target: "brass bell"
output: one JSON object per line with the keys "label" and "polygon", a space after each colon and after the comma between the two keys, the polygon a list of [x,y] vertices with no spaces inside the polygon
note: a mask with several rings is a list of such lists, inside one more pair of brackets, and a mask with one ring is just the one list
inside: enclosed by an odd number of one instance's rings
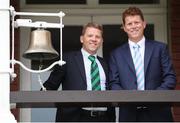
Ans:
{"label": "brass bell", "polygon": [[38,29],[31,32],[31,34],[30,41],[28,49],[27,49],[25,53],[24,51],[23,57],[26,58],[33,60],[46,60],[53,59],[59,56],[58,52],[55,50],[54,49],[51,43],[51,35],[50,31],[49,31],[42,29]]}

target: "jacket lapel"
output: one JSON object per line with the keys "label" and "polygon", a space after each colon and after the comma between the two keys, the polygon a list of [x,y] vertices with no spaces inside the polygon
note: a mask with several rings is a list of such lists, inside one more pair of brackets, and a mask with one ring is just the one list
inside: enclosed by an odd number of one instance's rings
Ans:
{"label": "jacket lapel", "polygon": [[145,48],[144,61],[144,72],[146,76],[146,74],[147,69],[151,56],[152,56],[153,46],[153,45],[150,41],[146,40],[145,43]]}
{"label": "jacket lapel", "polygon": [[107,64],[103,59],[98,56],[97,57],[97,58],[101,64],[103,69],[104,69],[104,71],[107,78],[108,76],[108,68]]}
{"label": "jacket lapel", "polygon": [[86,82],[85,68],[84,66],[83,57],[81,51],[79,51],[75,54],[74,58],[75,56],[75,62],[77,65],[77,69],[79,69],[81,76],[82,77],[84,82]]}
{"label": "jacket lapel", "polygon": [[123,54],[124,58],[128,64],[130,68],[133,72],[134,73],[135,73],[135,69],[134,66],[133,61],[130,50],[129,45],[130,44],[126,43],[123,48],[125,49],[121,51],[125,51],[124,52]]}

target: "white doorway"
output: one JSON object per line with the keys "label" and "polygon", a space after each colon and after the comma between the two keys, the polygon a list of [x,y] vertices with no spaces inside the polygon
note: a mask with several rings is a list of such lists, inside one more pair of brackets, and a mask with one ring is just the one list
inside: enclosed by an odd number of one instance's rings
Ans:
{"label": "white doorway", "polygon": [[[85,24],[92,21],[103,25],[104,29],[105,37],[108,43],[103,46],[97,53],[101,56],[105,55],[105,51],[107,53],[112,49],[120,44],[121,44],[121,42],[117,42],[122,40],[118,33],[113,33],[113,35],[108,32],[114,32],[114,30],[118,32],[122,31],[120,27],[121,23],[122,25],[121,19],[121,15],[124,8],[120,9],[116,7],[115,9],[108,9],[110,8],[101,9],[97,8],[93,9],[85,9],[81,8],[71,9],[62,9],[66,14],[66,15],[63,20],[63,24],[65,25],[64,29],[67,27],[80,27]],[[153,30],[153,38],[160,41],[167,43],[167,20],[166,9],[162,7],[163,8],[154,7],[156,8],[146,7],[142,7],[142,10],[145,16],[145,19],[150,26],[151,33]],[[55,109],[49,109],[51,108],[45,109],[37,109],[39,108],[33,109],[21,109],[20,120],[21,121],[32,122],[30,121],[37,122],[53,122],[55,117]],[[38,83],[37,82],[37,75],[32,74],[27,72],[25,72],[21,68],[20,85],[21,90],[35,91],[39,91],[40,87]],[[20,34],[20,54],[24,54],[23,53],[26,49],[29,41],[28,34],[30,33],[30,29],[21,29]],[[38,7],[32,8],[34,7],[26,9],[25,8],[20,11],[27,11],[48,12],[58,12],[59,8],[47,8],[49,9],[44,8],[40,9]],[[52,22],[56,22],[57,20],[53,18],[44,18],[34,17],[33,20],[34,21],[42,19]],[[21,61],[27,65],[30,69],[32,67],[30,61],[25,59],[21,57]],[[50,72],[50,71],[43,74],[42,74],[44,82],[46,80]],[[107,50],[105,45],[110,46],[110,44],[113,45]],[[45,116],[48,114],[48,117]],[[77,43],[80,41],[76,41]],[[107,34],[108,37],[106,37]],[[71,34],[70,32],[69,35]]]}

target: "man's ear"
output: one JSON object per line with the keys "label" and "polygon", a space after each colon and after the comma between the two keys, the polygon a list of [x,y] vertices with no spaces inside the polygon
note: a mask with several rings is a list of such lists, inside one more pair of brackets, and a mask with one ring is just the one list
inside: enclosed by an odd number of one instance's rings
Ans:
{"label": "man's ear", "polygon": [[123,29],[126,33],[126,29],[124,25],[124,24],[122,24],[121,29]]}
{"label": "man's ear", "polygon": [[83,43],[83,36],[81,34],[80,38],[80,42]]}
{"label": "man's ear", "polygon": [[144,28],[145,30],[147,23],[146,21],[145,21],[143,22]]}

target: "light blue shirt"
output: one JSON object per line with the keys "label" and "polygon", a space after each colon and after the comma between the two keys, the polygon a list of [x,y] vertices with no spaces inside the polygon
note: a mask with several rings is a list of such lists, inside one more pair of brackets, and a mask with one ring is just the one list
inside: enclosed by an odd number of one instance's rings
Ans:
{"label": "light blue shirt", "polygon": [[[142,62],[143,67],[144,65],[144,59],[145,45],[145,38],[143,35],[143,38],[139,41],[136,43],[134,42],[129,40],[129,43],[128,41],[130,49],[132,57],[136,54],[135,53],[133,47],[134,46],[136,45],[134,44],[138,44],[140,46],[139,50],[140,50],[141,57],[143,61]],[[140,90],[144,90],[144,86],[143,88]],[[142,81],[145,82],[145,80]],[[143,77],[143,79],[144,79],[144,78]]]}
{"label": "light blue shirt", "polygon": [[[139,51],[140,49],[140,51],[143,62],[143,66],[144,64],[144,59],[145,45],[145,38],[143,35],[143,38],[139,41],[137,43],[140,47]],[[133,47],[136,43],[130,40],[128,40],[129,45],[132,57],[133,55],[134,57],[134,51]]]}

